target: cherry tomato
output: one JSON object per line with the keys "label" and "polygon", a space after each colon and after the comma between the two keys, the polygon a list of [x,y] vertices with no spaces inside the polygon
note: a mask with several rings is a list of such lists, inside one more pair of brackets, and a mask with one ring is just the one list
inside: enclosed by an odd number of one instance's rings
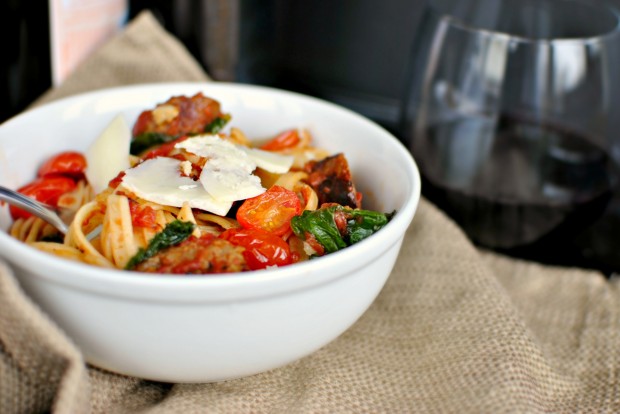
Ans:
{"label": "cherry tomato", "polygon": [[295,147],[300,141],[300,138],[297,129],[292,129],[283,132],[276,136],[266,143],[261,146],[260,149],[271,151],[278,151]]}
{"label": "cherry tomato", "polygon": [[140,227],[150,229],[157,229],[158,227],[156,220],[156,210],[151,207],[147,205],[141,205],[135,202],[130,202],[129,206],[130,208],[130,214],[132,218],[132,223],[134,227]]}
{"label": "cherry tomato", "polygon": [[[76,185],[75,181],[69,177],[51,175],[53,176],[39,177],[32,182],[18,189],[19,192],[29,197],[50,205],[56,206],[60,196],[75,189]],[[10,206],[10,213],[14,220],[21,218],[29,218],[31,214],[14,206]]]}
{"label": "cherry tomato", "polygon": [[301,203],[295,192],[286,189],[280,186],[272,186],[269,190],[258,196],[245,200],[238,210],[236,216],[238,221],[244,228],[255,229],[261,229],[276,235],[281,236],[290,231],[290,222],[293,217],[299,215],[302,210]]}
{"label": "cherry tomato", "polygon": [[219,236],[233,244],[245,248],[243,255],[249,268],[252,270],[264,269],[268,266],[284,266],[292,263],[292,258],[288,244],[280,237],[265,231],[258,229],[228,229]]}
{"label": "cherry tomato", "polygon": [[81,153],[72,151],[66,151],[58,154],[48,159],[38,170],[38,176],[43,177],[51,175],[67,175],[73,177],[79,177],[83,175],[87,164],[85,157]]}
{"label": "cherry tomato", "polygon": [[154,124],[153,118],[151,109],[147,111],[143,111],[138,117],[136,121],[132,130],[132,134],[134,137],[148,131],[151,124]]}

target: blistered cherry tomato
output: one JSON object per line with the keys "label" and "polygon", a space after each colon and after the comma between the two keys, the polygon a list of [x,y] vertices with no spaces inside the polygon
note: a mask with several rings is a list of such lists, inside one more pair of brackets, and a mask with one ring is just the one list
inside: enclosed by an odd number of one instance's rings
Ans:
{"label": "blistered cherry tomato", "polygon": [[291,191],[279,186],[272,186],[269,190],[258,196],[245,200],[239,208],[236,216],[238,221],[244,228],[253,229],[260,229],[276,235],[281,236],[290,231],[290,222],[293,217],[302,213],[301,203],[295,192]]}
{"label": "blistered cherry tomato", "polygon": [[300,138],[297,129],[293,129],[284,131],[261,146],[260,149],[271,151],[278,151],[295,147],[300,141]]}
{"label": "blistered cherry tomato", "polygon": [[141,205],[136,202],[131,201],[129,205],[130,209],[130,213],[132,220],[132,225],[135,227],[140,227],[150,229],[157,229],[158,227],[156,220],[156,210],[151,207],[147,205]]}
{"label": "blistered cherry tomato", "polygon": [[[19,192],[29,197],[56,207],[59,197],[68,192],[73,191],[76,187],[75,181],[69,177],[57,175],[50,175],[52,176],[40,177],[32,182],[18,189]],[[29,218],[31,214],[14,206],[10,206],[10,213],[14,220],[21,218]]]}
{"label": "blistered cherry tomato", "polygon": [[228,229],[219,236],[233,244],[245,248],[243,255],[249,268],[252,270],[264,269],[269,266],[284,266],[292,263],[292,259],[289,246],[281,237],[259,229]]}
{"label": "blistered cherry tomato", "polygon": [[47,160],[38,170],[38,176],[43,177],[51,175],[67,175],[73,177],[79,177],[83,175],[87,164],[85,157],[80,152],[68,151],[67,152],[63,152],[56,155]]}

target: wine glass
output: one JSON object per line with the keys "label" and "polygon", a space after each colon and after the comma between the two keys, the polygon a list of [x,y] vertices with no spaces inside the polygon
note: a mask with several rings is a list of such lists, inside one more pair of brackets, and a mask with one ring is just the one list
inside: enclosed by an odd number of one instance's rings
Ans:
{"label": "wine glass", "polygon": [[616,211],[614,200],[618,178],[617,167],[620,156],[620,15],[612,7],[572,0],[431,0],[428,4],[416,39],[412,57],[411,79],[403,111],[403,133],[423,175],[423,194],[447,212],[478,245],[517,255],[562,264],[583,264],[590,267],[620,266],[620,258],[610,258],[592,249],[595,244],[620,247],[620,225],[615,240],[602,240],[603,232],[596,230],[602,219],[607,224]]}

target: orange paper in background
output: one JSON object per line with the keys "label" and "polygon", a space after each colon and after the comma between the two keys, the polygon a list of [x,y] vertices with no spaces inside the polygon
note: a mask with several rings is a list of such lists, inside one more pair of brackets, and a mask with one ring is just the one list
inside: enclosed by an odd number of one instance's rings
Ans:
{"label": "orange paper in background", "polygon": [[78,65],[86,57],[104,42],[119,31],[126,22],[128,11],[128,0],[49,0],[50,17],[52,78],[54,86],[58,86]]}

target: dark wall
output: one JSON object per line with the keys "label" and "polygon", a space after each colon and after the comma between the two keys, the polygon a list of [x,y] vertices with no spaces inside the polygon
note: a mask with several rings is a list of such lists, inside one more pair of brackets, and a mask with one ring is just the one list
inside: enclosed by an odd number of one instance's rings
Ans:
{"label": "dark wall", "polygon": [[[302,1],[273,0],[272,24],[265,19],[263,27],[251,26],[242,26],[241,31],[242,48],[238,76],[239,81],[258,82],[300,91],[339,103],[361,112],[385,124],[392,125],[397,121],[411,46],[424,1],[420,0],[407,1],[389,0],[378,2],[374,0],[352,0],[332,1],[328,0]],[[243,23],[256,15],[256,3],[244,2]],[[256,45],[257,40],[262,38],[267,40]]]}
{"label": "dark wall", "polygon": [[0,5],[0,35],[3,40],[0,62],[0,122],[20,111],[51,86],[51,74],[49,40],[49,14],[46,0],[21,1],[17,0],[1,0]]}

